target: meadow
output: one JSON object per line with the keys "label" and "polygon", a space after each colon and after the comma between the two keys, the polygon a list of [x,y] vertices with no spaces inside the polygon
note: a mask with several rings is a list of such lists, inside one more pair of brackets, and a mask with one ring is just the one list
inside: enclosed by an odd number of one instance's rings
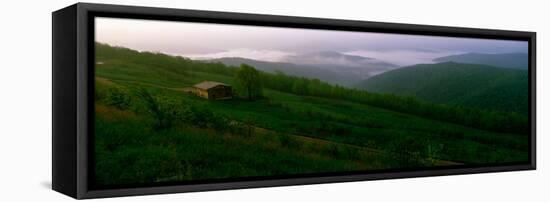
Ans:
{"label": "meadow", "polygon": [[[479,165],[499,163],[522,162],[528,160],[528,127],[526,115],[519,113],[475,109],[426,102],[407,97],[375,93],[333,85],[314,79],[309,79],[278,73],[260,72],[262,89],[261,96],[253,100],[247,100],[235,79],[238,68],[216,63],[197,61],[156,53],[139,52],[124,48],[96,44],[95,91],[95,183],[100,186],[221,179],[233,178],[356,171],[375,171],[389,169],[417,169],[440,166],[467,165]],[[223,82],[235,87],[234,98],[229,100],[206,100],[188,92],[188,87],[205,80]]]}

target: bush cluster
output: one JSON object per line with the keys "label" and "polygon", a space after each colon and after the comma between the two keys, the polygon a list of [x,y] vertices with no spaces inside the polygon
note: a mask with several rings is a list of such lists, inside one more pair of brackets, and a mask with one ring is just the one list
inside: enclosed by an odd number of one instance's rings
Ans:
{"label": "bush cluster", "polygon": [[127,109],[131,106],[132,102],[131,96],[128,94],[126,90],[121,87],[110,87],[112,88],[108,88],[103,98],[106,104],[117,108],[123,110]]}

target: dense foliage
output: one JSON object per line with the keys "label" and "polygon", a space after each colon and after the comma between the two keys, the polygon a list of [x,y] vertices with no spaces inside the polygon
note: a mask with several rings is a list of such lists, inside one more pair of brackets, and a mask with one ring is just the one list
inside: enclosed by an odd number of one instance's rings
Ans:
{"label": "dense foliage", "polygon": [[262,84],[259,72],[253,67],[246,64],[241,64],[239,69],[237,70],[236,77],[236,81],[238,85],[242,90],[249,101],[256,99],[262,95]]}

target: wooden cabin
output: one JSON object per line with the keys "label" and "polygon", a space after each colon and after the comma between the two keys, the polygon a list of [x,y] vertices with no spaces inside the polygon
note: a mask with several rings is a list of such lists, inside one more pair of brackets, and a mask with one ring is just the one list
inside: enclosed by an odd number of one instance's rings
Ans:
{"label": "wooden cabin", "polygon": [[232,88],[230,85],[218,82],[210,81],[203,81],[193,86],[194,92],[197,96],[207,99],[212,100],[232,99]]}

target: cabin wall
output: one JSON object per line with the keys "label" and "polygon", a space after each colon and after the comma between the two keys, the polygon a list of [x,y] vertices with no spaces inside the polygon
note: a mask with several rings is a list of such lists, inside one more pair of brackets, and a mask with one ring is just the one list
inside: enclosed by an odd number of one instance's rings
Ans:
{"label": "cabin wall", "polygon": [[232,91],[231,87],[223,86],[217,86],[206,90],[194,87],[193,93],[198,96],[207,99],[227,99],[232,98]]}
{"label": "cabin wall", "polygon": [[202,97],[206,99],[209,99],[209,95],[208,91],[196,88],[195,89],[195,94],[200,97]]}
{"label": "cabin wall", "polygon": [[209,96],[209,99],[216,99],[231,98],[232,96],[231,87],[219,86],[211,89],[210,88],[208,92]]}

